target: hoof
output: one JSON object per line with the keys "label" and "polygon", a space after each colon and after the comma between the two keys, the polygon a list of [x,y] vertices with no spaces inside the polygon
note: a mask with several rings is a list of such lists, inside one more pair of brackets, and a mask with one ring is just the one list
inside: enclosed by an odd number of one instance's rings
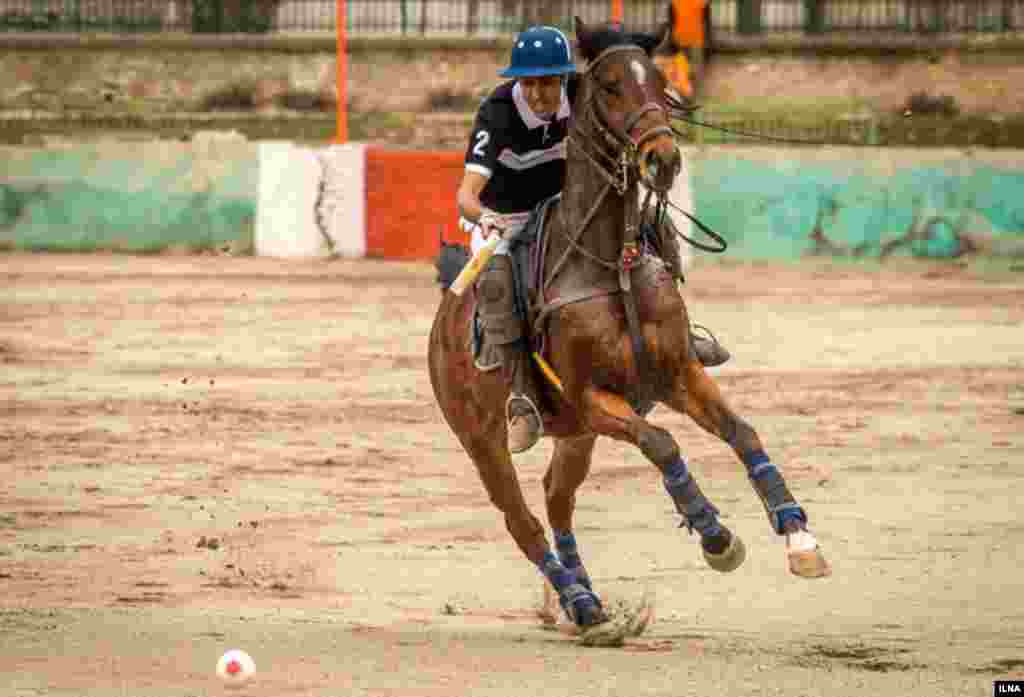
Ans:
{"label": "hoof", "polygon": [[791,573],[802,578],[816,578],[827,577],[831,575],[831,566],[818,548],[812,551],[792,552],[788,553],[789,567]]}
{"label": "hoof", "polygon": [[818,578],[831,576],[831,566],[824,556],[814,537],[806,531],[801,531],[797,533],[787,535],[787,556],[789,569],[792,574],[804,578]]}
{"label": "hoof", "polygon": [[608,618],[597,596],[589,590],[578,584],[572,584],[561,593],[560,601],[565,612],[569,619],[582,629],[607,622]]}
{"label": "hoof", "polygon": [[729,543],[725,550],[720,553],[714,553],[710,552],[706,549],[703,550],[704,557],[709,566],[714,570],[725,573],[734,571],[744,562],[746,555],[746,551],[745,546],[740,537],[731,533]]}

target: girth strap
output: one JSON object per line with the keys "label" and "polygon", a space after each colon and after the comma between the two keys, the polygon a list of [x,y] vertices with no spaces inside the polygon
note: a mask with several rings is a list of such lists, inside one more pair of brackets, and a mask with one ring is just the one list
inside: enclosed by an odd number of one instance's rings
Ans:
{"label": "girth strap", "polygon": [[636,371],[636,384],[631,393],[626,395],[635,411],[643,416],[653,407],[654,402],[652,398],[654,373],[650,360],[650,355],[644,339],[636,305],[636,300],[631,288],[631,273],[635,263],[641,257],[638,244],[639,228],[639,211],[635,202],[638,194],[635,180],[626,193],[627,201],[625,220],[625,231],[619,265],[619,283],[633,351]]}
{"label": "girth strap", "polygon": [[533,336],[543,336],[544,324],[554,312],[568,305],[596,298],[615,295],[621,292],[620,288],[609,290],[585,291],[557,298],[543,305],[538,309],[536,317],[533,324]]}

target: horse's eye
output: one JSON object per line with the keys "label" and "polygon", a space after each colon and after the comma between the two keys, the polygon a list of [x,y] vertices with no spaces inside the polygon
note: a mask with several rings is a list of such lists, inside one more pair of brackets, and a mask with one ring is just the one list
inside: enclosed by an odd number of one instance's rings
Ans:
{"label": "horse's eye", "polygon": [[613,83],[600,83],[600,88],[607,93],[613,95],[617,95],[622,93],[618,85]]}

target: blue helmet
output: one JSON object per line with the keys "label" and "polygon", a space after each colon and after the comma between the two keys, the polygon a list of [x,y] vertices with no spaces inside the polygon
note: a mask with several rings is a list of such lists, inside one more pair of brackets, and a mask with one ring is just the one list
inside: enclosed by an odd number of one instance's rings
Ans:
{"label": "blue helmet", "polygon": [[569,74],[576,71],[576,67],[572,61],[570,42],[561,31],[555,28],[546,26],[537,26],[526,29],[517,36],[512,49],[510,66],[499,73],[502,77],[532,77]]}

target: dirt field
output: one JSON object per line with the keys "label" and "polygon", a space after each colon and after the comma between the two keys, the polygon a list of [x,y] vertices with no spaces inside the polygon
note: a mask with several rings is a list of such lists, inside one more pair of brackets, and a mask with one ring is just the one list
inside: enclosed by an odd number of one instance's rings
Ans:
{"label": "dirt field", "polygon": [[[620,649],[586,649],[566,632],[544,630],[535,617],[541,578],[516,549],[433,401],[425,365],[426,339],[438,297],[429,266],[372,261],[290,262],[251,258],[12,255],[0,256],[0,396],[0,695],[191,696],[223,694],[212,668],[225,649],[244,648],[257,661],[258,677],[241,695],[507,696],[990,695],[995,677],[1024,676],[1024,283],[1020,270],[981,274],[975,266],[900,263],[893,266],[702,264],[689,273],[688,296],[695,319],[712,327],[735,354],[716,374],[735,407],[754,424],[805,506],[835,570],[831,579],[804,582],[786,574],[782,548],[734,456],[684,418],[658,408],[650,418],[675,432],[698,479],[748,545],[748,562],[730,576],[706,568],[697,541],[682,529],[653,469],[637,451],[607,441],[599,445],[594,471],[580,493],[577,534],[597,591],[608,601],[655,593],[657,618],[646,634]],[[520,458],[522,479],[538,515],[544,514],[540,481],[551,446],[547,442]]]}

